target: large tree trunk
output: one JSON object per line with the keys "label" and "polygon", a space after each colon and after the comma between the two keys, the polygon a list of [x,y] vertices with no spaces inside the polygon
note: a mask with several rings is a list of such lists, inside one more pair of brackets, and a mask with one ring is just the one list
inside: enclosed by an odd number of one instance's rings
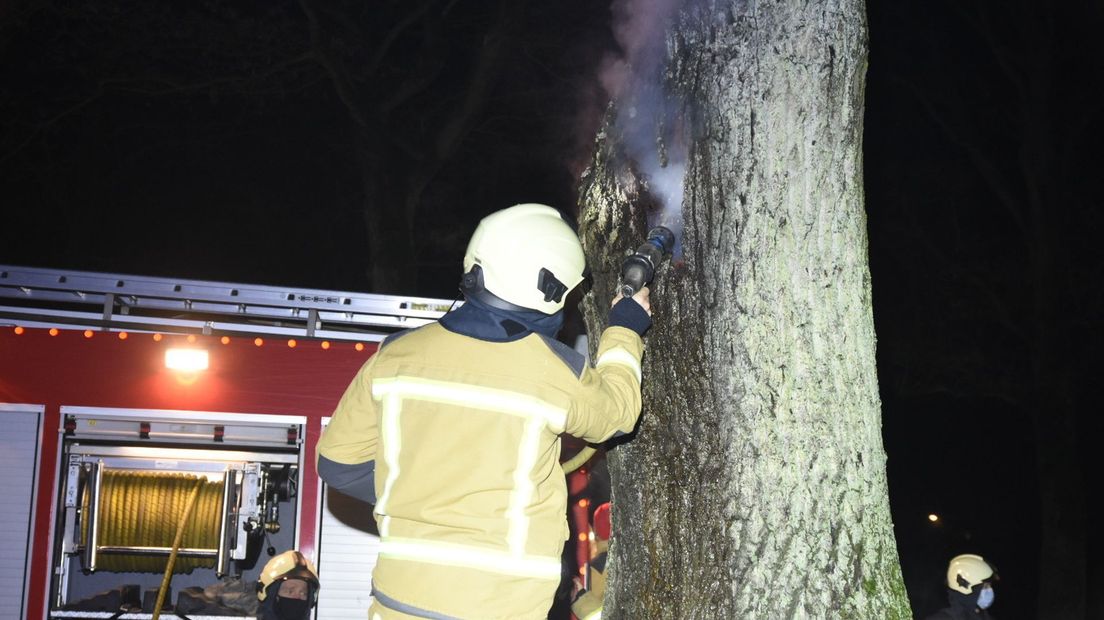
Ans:
{"label": "large tree trunk", "polygon": [[[667,91],[683,102],[681,121],[689,147],[683,214],[685,259],[658,274],[653,296],[655,325],[648,338],[644,378],[645,412],[635,437],[610,452],[614,535],[604,618],[902,618],[910,616],[891,525],[881,433],[861,169],[862,112],[866,55],[865,7],[862,0],[824,0],[810,3],[716,3],[709,9],[683,9],[668,36]],[[613,110],[582,192],[582,232],[595,283],[583,306],[592,334],[600,328],[624,252],[641,242],[647,216],[637,164],[627,157]]]}

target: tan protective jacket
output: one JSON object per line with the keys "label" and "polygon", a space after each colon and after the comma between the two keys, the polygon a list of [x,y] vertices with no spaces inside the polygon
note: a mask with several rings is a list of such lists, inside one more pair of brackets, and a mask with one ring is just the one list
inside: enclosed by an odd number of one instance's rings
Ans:
{"label": "tan protective jacket", "polygon": [[596,443],[633,429],[641,409],[640,391],[642,339],[630,329],[612,326],[601,336],[595,368],[588,368],[571,348],[533,333],[514,342],[488,342],[451,332],[435,323],[391,339],[361,369],[342,398],[318,445],[319,454],[344,465],[375,460],[376,516],[382,545],[372,582],[378,603],[426,617],[545,619],[561,577],[561,555],[567,534],[565,477],[559,464],[561,432]]}

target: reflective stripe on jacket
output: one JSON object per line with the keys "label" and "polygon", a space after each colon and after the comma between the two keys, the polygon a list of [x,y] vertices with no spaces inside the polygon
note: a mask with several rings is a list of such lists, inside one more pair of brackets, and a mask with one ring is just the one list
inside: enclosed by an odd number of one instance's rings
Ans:
{"label": "reflective stripe on jacket", "polygon": [[567,358],[574,352],[534,334],[513,342],[488,342],[453,333],[435,323],[389,340],[362,368],[345,393],[319,443],[318,454],[338,463],[351,465],[375,460],[376,516],[381,538],[380,556],[373,577],[373,587],[388,598],[415,609],[458,618],[545,618],[561,576],[561,554],[567,534],[565,477],[559,463],[560,433],[565,432],[595,443],[632,430],[639,415],[642,339],[628,328],[610,327],[602,336],[594,369]]}

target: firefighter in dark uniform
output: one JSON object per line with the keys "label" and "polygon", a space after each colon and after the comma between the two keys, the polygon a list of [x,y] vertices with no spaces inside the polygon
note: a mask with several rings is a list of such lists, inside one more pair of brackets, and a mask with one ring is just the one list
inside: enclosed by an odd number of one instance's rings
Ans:
{"label": "firefighter in dark uniform", "polygon": [[928,620],[994,620],[988,611],[995,599],[994,582],[999,579],[992,566],[979,555],[964,554],[955,557],[949,562],[946,580],[949,606],[928,617]]}
{"label": "firefighter in dark uniform", "polygon": [[434,323],[390,337],[352,380],[319,442],[318,474],[331,486],[373,504],[381,540],[378,561],[373,574],[371,618],[462,618],[545,619],[561,577],[561,552],[569,531],[566,519],[567,489],[559,460],[561,432],[596,443],[633,430],[640,413],[642,337],[651,322],[647,288],[633,297],[615,300],[592,367],[582,355],[553,338],[562,326],[565,298],[583,279],[585,261],[578,235],[555,208],[525,203],[492,214],[482,220],[472,237],[464,259],[464,305]]}

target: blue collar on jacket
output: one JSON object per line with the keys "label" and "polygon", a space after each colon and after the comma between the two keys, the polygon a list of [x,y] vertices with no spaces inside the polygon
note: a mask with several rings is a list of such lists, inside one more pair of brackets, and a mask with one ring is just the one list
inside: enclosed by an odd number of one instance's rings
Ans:
{"label": "blue collar on jacket", "polygon": [[482,340],[493,342],[509,342],[519,340],[534,332],[554,339],[564,322],[562,309],[551,316],[535,310],[517,311],[508,311],[494,308],[469,297],[461,307],[443,316],[439,321],[441,325],[450,331]]}

